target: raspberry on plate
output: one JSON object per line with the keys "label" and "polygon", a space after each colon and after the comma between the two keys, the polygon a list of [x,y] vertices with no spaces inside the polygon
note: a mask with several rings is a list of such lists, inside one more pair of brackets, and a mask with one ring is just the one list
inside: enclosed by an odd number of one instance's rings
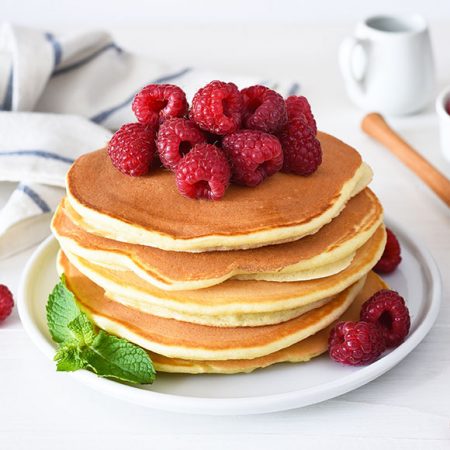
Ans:
{"label": "raspberry on plate", "polygon": [[242,107],[242,97],[236,85],[232,83],[228,83],[216,80],[211,82],[197,92],[193,98],[190,113],[190,117],[200,128],[211,133],[219,135],[224,135],[232,133],[238,129],[241,123]]}
{"label": "raspberry on plate", "polygon": [[287,123],[287,114],[285,101],[281,95],[265,86],[259,85],[255,85],[241,90],[243,102],[243,121],[246,128],[253,129],[269,133],[274,133]]}
{"label": "raspberry on plate", "polygon": [[390,273],[394,271],[401,261],[401,250],[399,242],[394,234],[390,229],[386,228],[387,235],[387,239],[385,248],[383,253],[380,259],[374,267],[374,271],[381,273]]}
{"label": "raspberry on plate", "polygon": [[403,298],[395,291],[385,289],[377,292],[363,304],[361,311],[361,320],[373,323],[378,325],[382,331],[387,347],[395,347],[401,344],[409,333],[410,325],[410,318],[409,311]]}
{"label": "raspberry on plate", "polygon": [[125,174],[133,176],[138,176],[145,175],[149,171],[155,151],[154,130],[151,128],[138,123],[130,123],[122,126],[113,136],[108,144],[107,150],[113,165],[120,171]]}
{"label": "raspberry on plate", "polygon": [[283,172],[292,173],[305,176],[314,173],[322,162],[322,151],[320,142],[317,139],[314,132],[308,124],[304,117],[300,116],[296,118],[288,121],[287,125],[282,129],[278,136],[282,146],[284,155]]}
{"label": "raspberry on plate", "polygon": [[283,152],[280,143],[276,137],[264,132],[253,130],[241,130],[225,137],[222,142],[222,146],[230,161],[232,169],[232,180],[237,183],[248,186],[255,186],[259,184],[267,177],[272,175],[281,169],[283,162]]}
{"label": "raspberry on plate", "polygon": [[6,285],[0,284],[0,322],[6,319],[11,313],[14,305],[13,296],[11,292]]}
{"label": "raspberry on plate", "polygon": [[203,199],[218,200],[223,197],[229,184],[231,173],[228,161],[222,151],[214,145],[208,144],[197,144],[178,164],[176,170],[176,184],[181,194],[187,197],[199,199]]}
{"label": "raspberry on plate", "polygon": [[369,364],[373,362],[382,354],[386,347],[382,332],[376,324],[362,321],[356,322],[338,322],[330,332],[329,341],[329,356],[335,361],[345,365],[357,366]]}
{"label": "raspberry on plate", "polygon": [[169,169],[174,170],[181,159],[185,155],[197,144],[206,143],[207,139],[205,135],[197,126],[194,122],[188,119],[178,118],[173,118],[165,121],[160,127],[157,137],[156,145],[162,164]]}
{"label": "raspberry on plate", "polygon": [[294,96],[289,96],[286,100],[286,104],[288,119],[292,120],[300,116],[303,116],[313,131],[316,136],[317,132],[317,127],[316,122],[311,110],[311,106],[305,96],[298,96],[292,95]]}
{"label": "raspberry on plate", "polygon": [[135,97],[132,104],[132,109],[136,117],[140,123],[151,126],[155,128],[166,119],[185,116],[188,110],[188,106],[185,94],[183,90],[177,86],[169,84],[151,84],[144,87]]}

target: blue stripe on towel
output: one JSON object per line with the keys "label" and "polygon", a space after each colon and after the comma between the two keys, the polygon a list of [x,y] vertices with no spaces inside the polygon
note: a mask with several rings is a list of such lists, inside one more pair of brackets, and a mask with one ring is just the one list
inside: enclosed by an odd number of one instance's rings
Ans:
{"label": "blue stripe on towel", "polygon": [[19,184],[18,189],[25,193],[41,210],[44,214],[51,211],[51,209],[47,203],[42,199],[38,193],[33,190],[28,186],[23,184]]}
{"label": "blue stripe on towel", "polygon": [[123,52],[122,48],[117,45],[118,44],[113,43],[109,43],[96,51],[90,55],[73,63],[73,64],[63,67],[54,71],[52,75],[55,76],[69,72],[82,66],[101,55],[106,51],[110,49],[115,49],[119,54]]}
{"label": "blue stripe on towel", "polygon": [[299,83],[294,82],[290,87],[288,91],[288,96],[295,95],[299,92],[300,88],[300,87]]}
{"label": "blue stripe on towel", "polygon": [[47,32],[45,35],[46,39],[49,41],[52,46],[54,54],[54,67],[56,67],[60,64],[62,57],[62,48],[60,43],[59,42],[52,33]]}
{"label": "blue stripe on towel", "polygon": [[41,150],[15,150],[13,151],[0,151],[0,157],[5,156],[34,156],[46,159],[51,159],[67,163],[72,164],[74,160],[57,154],[52,152]]}
{"label": "blue stripe on towel", "polygon": [[[129,97],[124,101],[119,104],[100,113],[90,118],[90,120],[96,123],[101,123],[104,121],[114,113],[132,102],[136,94],[136,92]],[[183,69],[178,72],[161,77],[151,82],[153,84],[164,83],[168,81],[171,81],[184,75],[193,69],[188,67]]]}

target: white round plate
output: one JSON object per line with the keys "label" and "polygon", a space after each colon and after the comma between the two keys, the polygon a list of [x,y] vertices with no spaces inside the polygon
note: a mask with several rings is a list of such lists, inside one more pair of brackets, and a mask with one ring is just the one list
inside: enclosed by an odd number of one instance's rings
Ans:
{"label": "white round plate", "polygon": [[[406,299],[411,315],[411,331],[405,342],[371,365],[363,367],[344,367],[330,360],[326,354],[307,363],[289,364],[278,364],[249,374],[227,375],[185,375],[159,373],[153,386],[131,386],[99,377],[83,369],[70,375],[97,390],[118,398],[155,409],[188,413],[211,414],[250,414],[271,412],[296,408],[320,402],[335,397],[364,385],[392,368],[417,346],[431,328],[438,314],[441,296],[441,283],[438,269],[429,252],[404,230],[388,221],[388,225],[401,241],[403,261],[394,274],[385,277],[386,281]],[[40,245],[29,261],[24,271],[18,301],[18,309],[24,327],[33,341],[51,361],[55,353],[55,348],[47,329],[45,308],[47,297],[58,279],[55,267],[55,261],[58,245],[55,239],[50,237]]]}

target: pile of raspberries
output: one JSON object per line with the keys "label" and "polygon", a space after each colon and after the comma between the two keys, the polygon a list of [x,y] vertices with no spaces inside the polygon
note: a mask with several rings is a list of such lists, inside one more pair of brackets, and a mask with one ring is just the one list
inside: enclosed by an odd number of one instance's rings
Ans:
{"label": "pile of raspberries", "polygon": [[329,356],[335,361],[345,365],[359,366],[369,364],[377,360],[382,353],[388,348],[394,348],[400,345],[405,339],[409,332],[411,323],[409,311],[403,298],[395,291],[384,289],[377,292],[364,303],[360,313],[360,320],[356,322],[349,321],[337,323],[330,332],[329,339]]}
{"label": "pile of raspberries", "polygon": [[136,95],[131,108],[139,122],[123,125],[114,135],[108,145],[108,152],[114,166],[122,173],[133,176],[145,175],[160,162],[164,167],[174,172],[178,189],[185,197],[217,200],[223,197],[230,182],[246,186],[256,186],[266,178],[280,171],[306,176],[312,174],[322,162],[322,152],[320,144],[316,137],[317,131],[316,123],[307,99],[302,96],[290,96],[285,101],[281,95],[265,86],[257,85],[239,90],[235,84],[221,81],[212,81],[197,92],[193,98],[190,110],[183,90],[177,86],[168,84],[152,84],[145,87]]}

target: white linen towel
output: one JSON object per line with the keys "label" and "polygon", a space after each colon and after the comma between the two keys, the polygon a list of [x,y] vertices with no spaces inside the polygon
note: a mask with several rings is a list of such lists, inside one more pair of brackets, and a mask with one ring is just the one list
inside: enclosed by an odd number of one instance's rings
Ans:
{"label": "white linen towel", "polygon": [[181,85],[190,100],[197,89],[213,79],[232,81],[242,88],[254,84],[263,84],[274,87],[283,95],[296,94],[300,86],[295,82],[273,82],[253,77],[231,75],[186,67],[169,66],[122,50],[107,33],[99,31],[57,36],[49,33],[4,23],[0,28],[0,111],[0,191],[7,181],[17,183],[15,189],[0,212],[0,258],[6,257],[38,242],[49,234],[48,224],[52,212],[63,195],[65,173],[73,160],[82,153],[104,146],[113,132],[126,122],[135,121],[130,106],[135,93],[148,83],[172,83]]}

